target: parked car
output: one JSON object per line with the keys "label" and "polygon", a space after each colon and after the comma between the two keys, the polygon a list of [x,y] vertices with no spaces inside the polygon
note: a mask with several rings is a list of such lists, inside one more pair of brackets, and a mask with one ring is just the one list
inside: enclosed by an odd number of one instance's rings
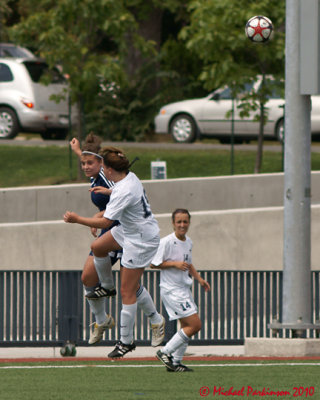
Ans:
{"label": "parked car", "polygon": [[[213,92],[206,97],[198,99],[187,100],[168,104],[162,107],[159,113],[155,118],[155,129],[156,133],[170,133],[176,142],[184,143],[191,142],[203,136],[208,136],[219,139],[221,143],[227,143],[231,141],[232,127],[231,117],[226,119],[226,114],[232,110],[232,94],[230,88],[223,88]],[[265,138],[276,139],[283,141],[284,137],[284,99],[275,93],[264,106],[268,109],[268,120],[264,127],[264,134]],[[234,101],[234,133],[236,142],[248,141],[257,138],[259,130],[259,122],[253,119],[257,112],[252,112],[249,117],[241,118],[239,109],[237,107],[240,101],[238,99]],[[313,135],[320,134],[320,96],[312,96],[311,129]],[[260,85],[258,80],[254,86],[255,91],[257,89],[256,85]]]}
{"label": "parked car", "polygon": [[[68,133],[69,121],[68,85],[66,80],[56,68],[50,70],[47,64],[42,60],[34,58],[0,58],[0,139],[6,139],[13,138],[20,132],[29,132],[40,133],[44,139],[64,139]],[[59,95],[64,94],[65,98],[59,102],[49,99],[53,95]],[[43,84],[41,80],[44,74],[51,77],[48,85]]]}
{"label": "parked car", "polygon": [[2,43],[1,41],[0,46],[0,57],[24,58],[36,58],[36,57],[31,51],[24,47],[18,46],[14,44],[10,43]]}

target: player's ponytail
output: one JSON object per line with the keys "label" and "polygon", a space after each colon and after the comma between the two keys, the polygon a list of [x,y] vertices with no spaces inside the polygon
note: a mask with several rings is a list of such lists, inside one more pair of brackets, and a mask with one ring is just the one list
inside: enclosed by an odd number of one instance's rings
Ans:
{"label": "player's ponytail", "polygon": [[85,140],[82,145],[82,151],[93,152],[91,153],[96,153],[98,154],[101,148],[102,138],[98,136],[93,134],[93,132],[91,132],[86,136]]}

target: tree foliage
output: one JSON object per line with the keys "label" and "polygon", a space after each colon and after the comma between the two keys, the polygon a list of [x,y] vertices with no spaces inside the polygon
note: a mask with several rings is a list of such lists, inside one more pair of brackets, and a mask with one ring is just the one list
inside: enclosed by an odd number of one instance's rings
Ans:
{"label": "tree foliage", "polygon": [[110,80],[121,81],[122,72],[117,62],[117,55],[112,52],[104,52],[100,50],[104,38],[109,35],[111,42],[116,41],[126,32],[126,27],[134,22],[123,6],[121,1],[117,2],[106,0],[83,0],[79,2],[75,0],[60,0],[56,1],[46,0],[22,0],[21,5],[23,12],[21,21],[10,29],[12,41],[24,44],[36,49],[37,54],[45,59],[50,66],[60,65],[64,74],[68,75],[72,101],[78,103],[80,109],[80,104],[92,101],[98,90],[100,77]]}
{"label": "tree foliage", "polygon": [[[190,19],[190,24],[181,30],[180,37],[186,40],[187,48],[192,49],[203,62],[203,70],[199,78],[203,81],[206,88],[211,90],[225,84],[241,83],[260,74],[270,74],[283,76],[284,70],[284,32],[285,0],[262,0],[258,1],[238,0],[229,0],[227,8],[225,0],[195,0],[189,3]],[[251,42],[246,38],[244,30],[247,20],[255,15],[265,15],[272,20],[275,28],[273,39],[264,44],[256,44]]]}
{"label": "tree foliage", "polygon": [[[140,134],[149,129],[155,113],[161,101],[159,98],[160,76],[172,77],[172,73],[161,73],[159,52],[162,41],[162,16],[165,11],[181,13],[178,9],[184,7],[182,0],[170,0],[145,2],[141,0],[84,0],[80,2],[76,0],[18,0],[18,7],[21,18],[10,30],[11,41],[32,48],[52,66],[58,64],[69,78],[72,100],[77,103],[79,112],[84,111],[91,123],[96,116],[95,127],[105,131],[102,114],[98,108],[108,110],[107,120],[113,118],[118,121],[119,113],[114,102],[107,91],[102,90],[106,85],[120,88],[117,95],[118,105],[123,106],[123,115],[130,109],[134,120],[138,123],[143,114],[136,105],[145,100],[147,108],[152,108],[152,115],[148,112],[148,129],[143,128]],[[129,136],[123,124],[119,124],[119,133],[123,138],[134,137],[138,129],[147,125],[142,120]],[[134,91],[144,97],[131,102]],[[79,133],[86,130],[83,124],[78,127]],[[147,65],[153,65],[148,71]]]}
{"label": "tree foliage", "polygon": [[[117,0],[2,0],[1,6],[4,11],[0,17],[8,16],[8,5],[12,6],[14,16],[11,20],[9,32],[11,41],[32,48],[52,66],[58,64],[69,77],[72,99],[86,115],[86,126],[79,126],[80,133],[92,129],[110,138],[137,140],[151,130],[153,118],[159,107],[165,103],[185,98],[198,97],[218,87],[230,85],[236,94],[242,87],[244,83],[255,78],[257,74],[271,74],[277,77],[283,77],[284,65],[284,34],[285,0],[192,0],[188,2],[181,0]],[[246,21],[254,15],[266,15],[272,20],[275,28],[273,39],[266,44],[253,44],[245,36],[244,29]],[[256,94],[242,102],[242,111],[244,115],[252,108],[259,110],[269,94],[267,90],[262,90],[258,98]]]}
{"label": "tree foliage", "polygon": [[[258,1],[238,0],[229,0],[227,8],[225,0],[194,0],[189,4],[190,18],[190,24],[181,30],[180,37],[186,40],[187,48],[192,49],[203,62],[203,68],[199,78],[207,89],[211,90],[224,85],[229,85],[232,89],[235,97],[243,88],[245,83],[255,80],[258,75],[263,75],[263,84],[258,92],[252,91],[242,98],[240,105],[242,115],[246,116],[251,111],[257,111],[257,118],[260,122],[260,128],[255,172],[260,172],[262,157],[263,128],[267,112],[265,105],[272,92],[277,88],[277,82],[284,77],[284,42],[285,0],[262,0]],[[244,31],[246,22],[254,15],[264,15],[272,20],[275,30],[272,40],[265,43],[252,43],[246,37]],[[266,84],[266,75],[273,75],[276,79],[276,86],[270,81]]]}

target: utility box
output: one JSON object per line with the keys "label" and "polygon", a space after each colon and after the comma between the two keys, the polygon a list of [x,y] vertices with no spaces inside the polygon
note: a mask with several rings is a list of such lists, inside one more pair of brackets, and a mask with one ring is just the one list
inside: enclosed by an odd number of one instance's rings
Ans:
{"label": "utility box", "polygon": [[151,179],[166,179],[167,177],[166,161],[152,161],[151,164]]}
{"label": "utility box", "polygon": [[300,0],[300,81],[300,95],[311,95],[320,93],[320,12],[320,0]]}

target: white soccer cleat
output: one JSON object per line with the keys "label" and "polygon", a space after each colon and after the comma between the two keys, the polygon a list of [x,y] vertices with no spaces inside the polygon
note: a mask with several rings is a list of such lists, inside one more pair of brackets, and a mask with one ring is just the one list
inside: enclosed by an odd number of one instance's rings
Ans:
{"label": "white soccer cleat", "polygon": [[103,324],[99,325],[97,323],[93,323],[94,327],[93,331],[90,333],[90,337],[88,343],[89,345],[95,344],[101,341],[103,334],[106,329],[110,329],[114,327],[115,323],[113,317],[109,315],[107,315],[107,319]]}
{"label": "white soccer cleat", "polygon": [[156,347],[160,345],[163,341],[165,336],[165,319],[161,314],[162,322],[158,324],[153,324],[151,325],[152,333],[152,338],[151,343],[152,347]]}

